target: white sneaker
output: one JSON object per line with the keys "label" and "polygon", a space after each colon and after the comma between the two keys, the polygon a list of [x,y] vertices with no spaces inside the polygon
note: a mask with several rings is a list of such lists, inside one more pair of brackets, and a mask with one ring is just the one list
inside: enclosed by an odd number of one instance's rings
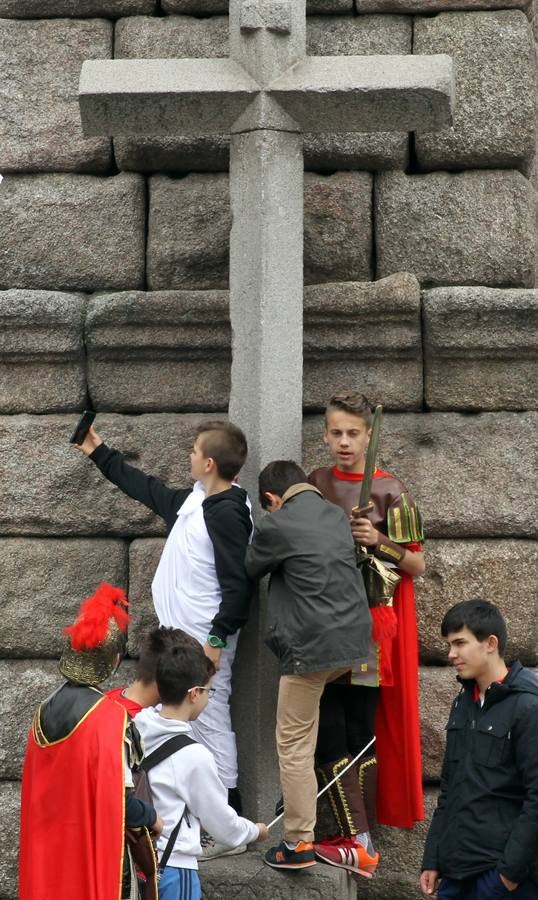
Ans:
{"label": "white sneaker", "polygon": [[201,836],[202,853],[201,857],[198,857],[198,861],[201,862],[225,856],[229,856],[238,855],[247,851],[247,845],[243,844],[236,847],[232,847],[218,842],[208,834],[204,832]]}

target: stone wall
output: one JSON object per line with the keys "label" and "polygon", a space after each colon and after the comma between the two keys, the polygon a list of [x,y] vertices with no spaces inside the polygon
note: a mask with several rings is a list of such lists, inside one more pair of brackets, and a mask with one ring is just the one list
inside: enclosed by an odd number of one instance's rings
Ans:
{"label": "stone wall", "polygon": [[[130,651],[152,619],[148,583],[162,544],[162,527],[146,510],[127,501],[66,443],[78,412],[90,404],[99,412],[98,429],[136,463],[173,482],[187,479],[191,429],[200,416],[226,410],[229,392],[230,330],[228,314],[228,141],[226,137],[83,139],[79,122],[76,84],[83,59],[119,57],[224,56],[227,52],[227,0],[0,0],[0,171],[6,177],[0,189],[0,588],[3,624],[0,640],[0,795],[11,824],[16,820],[23,741],[35,702],[55,685],[60,631],[101,577],[129,587],[135,621]],[[444,610],[455,600],[480,594],[499,602],[509,620],[511,654],[537,666],[536,511],[528,482],[535,467],[537,400],[535,259],[535,57],[531,2],[516,0],[309,0],[308,45],[310,54],[449,53],[456,60],[457,102],[454,126],[442,133],[305,136],[305,465],[323,462],[320,411],[333,386],[356,385],[386,405],[381,464],[397,471],[413,487],[426,519],[428,571],[418,584],[424,771],[431,812],[443,743],[443,721],[454,687],[437,629]],[[414,899],[424,824],[408,834],[384,828],[377,839],[385,860],[376,880],[359,885],[361,896]],[[0,899],[16,897],[16,844],[11,827],[0,838]],[[302,886],[307,896],[352,897],[354,886],[333,880]],[[253,897],[248,866],[228,896]],[[263,890],[286,898],[288,882],[262,877]],[[219,877],[211,877],[205,896],[220,897]],[[239,708],[236,722],[243,747],[247,723]],[[268,681],[275,668],[263,649]]]}

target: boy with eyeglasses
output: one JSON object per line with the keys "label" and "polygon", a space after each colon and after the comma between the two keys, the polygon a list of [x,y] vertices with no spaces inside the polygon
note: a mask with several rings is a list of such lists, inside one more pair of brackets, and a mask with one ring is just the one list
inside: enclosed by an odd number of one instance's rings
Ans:
{"label": "boy with eyeglasses", "polygon": [[181,735],[187,736],[186,745],[150,769],[148,776],[155,806],[164,822],[163,832],[157,843],[157,852],[160,859],[176,826],[180,823],[176,838],[159,882],[159,900],[200,900],[201,894],[197,858],[201,856],[200,825],[232,851],[247,844],[268,839],[267,826],[261,823],[256,824],[238,815],[228,803],[227,791],[219,777],[215,760],[208,749],[193,739],[191,725],[206,707],[214,691],[211,680],[216,668],[199,646],[185,644],[173,647],[162,655],[157,663],[156,682],[163,705],[159,708],[146,708],[136,716],[136,724],[144,739],[146,754],[150,754],[171,738]]}

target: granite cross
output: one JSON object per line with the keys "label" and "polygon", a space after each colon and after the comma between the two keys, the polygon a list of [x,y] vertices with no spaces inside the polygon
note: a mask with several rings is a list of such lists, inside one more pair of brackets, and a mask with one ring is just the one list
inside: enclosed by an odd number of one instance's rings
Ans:
{"label": "granite cross", "polygon": [[302,389],[303,226],[303,133],[436,130],[450,125],[453,99],[452,63],[448,56],[364,56],[312,57],[306,55],[306,0],[229,0],[230,56],[225,59],[93,60],[83,63],[79,100],[85,135],[231,133],[230,188],[233,221],[230,240],[230,309],[232,328],[232,379],[229,416],[246,430],[251,450],[244,480],[252,492],[259,468],[273,458],[301,458]]}

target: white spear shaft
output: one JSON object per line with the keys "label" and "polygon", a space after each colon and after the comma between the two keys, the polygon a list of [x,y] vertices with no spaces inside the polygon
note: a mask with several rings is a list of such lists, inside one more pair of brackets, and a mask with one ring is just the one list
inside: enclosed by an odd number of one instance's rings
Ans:
{"label": "white spear shaft", "polygon": [[[375,735],[369,742],[345,768],[334,777],[317,795],[317,799],[322,795],[339,779],[363,756],[376,740]],[[267,827],[270,829],[283,817],[284,813],[280,813]]]}

